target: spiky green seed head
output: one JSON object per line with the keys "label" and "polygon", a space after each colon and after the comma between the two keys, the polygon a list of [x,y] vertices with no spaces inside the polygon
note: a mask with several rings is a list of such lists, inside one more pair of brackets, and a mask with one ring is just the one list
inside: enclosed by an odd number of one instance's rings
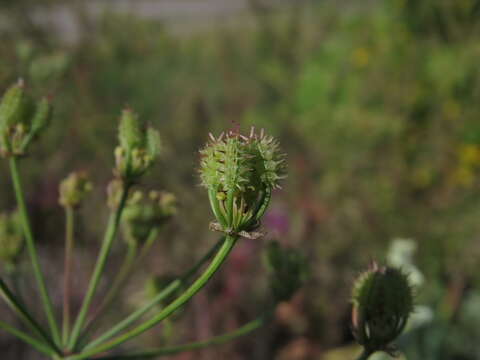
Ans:
{"label": "spiky green seed head", "polygon": [[264,262],[270,277],[270,285],[273,296],[276,302],[286,301],[290,300],[295,293],[305,282],[308,276],[308,267],[305,257],[298,250],[289,248],[282,248],[278,242],[274,241],[267,245],[267,247],[264,258]]}
{"label": "spiky green seed head", "polygon": [[23,248],[24,240],[20,219],[18,212],[11,213],[0,213],[0,260],[8,266],[14,265],[16,262]]}
{"label": "spiky green seed head", "polygon": [[52,107],[49,100],[45,98],[41,99],[38,103],[35,103],[25,90],[23,81],[20,80],[8,89],[4,95],[0,103],[0,154],[5,157],[12,156],[20,156],[25,154],[29,145],[41,132],[48,124],[52,116]]}
{"label": "spiky green seed head", "polygon": [[200,152],[201,156],[200,165],[200,176],[202,185],[208,189],[213,211],[219,223],[226,232],[232,231],[236,232],[246,230],[248,231],[250,226],[257,224],[264,212],[263,202],[267,205],[271,190],[280,187],[278,182],[286,176],[285,155],[280,152],[279,145],[275,139],[264,134],[263,129],[258,135],[253,128],[248,137],[235,132],[223,133],[217,138],[210,134],[210,140]]}
{"label": "spiky green seed head", "polygon": [[352,315],[353,332],[358,342],[370,351],[390,351],[392,343],[402,332],[413,309],[414,303],[413,289],[409,282],[408,276],[399,269],[391,267],[380,267],[374,262],[368,270],[360,275],[353,286],[352,297],[353,308]]}
{"label": "spiky green seed head", "polygon": [[134,182],[148,170],[159,156],[161,149],[160,137],[157,131],[150,127],[147,127],[132,110],[127,109],[122,112],[119,125],[119,145],[115,150],[116,167],[115,172],[121,179],[130,182]]}
{"label": "spiky green seed head", "polygon": [[136,191],[131,196],[124,210],[123,219],[123,230],[124,236],[127,242],[144,243],[150,236],[155,229],[157,229],[170,219],[177,212],[177,204],[176,197],[172,194],[167,192],[151,191],[146,196],[140,191]]}
{"label": "spiky green seed head", "polygon": [[59,197],[59,202],[62,206],[67,207],[76,208],[80,206],[84,199],[91,191],[93,187],[91,182],[85,172],[73,172],[61,182],[59,189],[60,196]]}

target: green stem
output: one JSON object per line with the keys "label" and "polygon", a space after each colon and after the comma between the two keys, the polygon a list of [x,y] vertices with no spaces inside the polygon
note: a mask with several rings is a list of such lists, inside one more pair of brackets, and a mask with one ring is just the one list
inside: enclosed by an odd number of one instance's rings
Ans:
{"label": "green stem", "polygon": [[131,325],[146,313],[185,284],[218,250],[224,241],[224,236],[196,263],[196,264],[179,278],[173,281],[163,290],[154,297],[151,301],[141,308],[136,311],[95,340],[86,346],[85,350],[91,349],[97,346],[116,335]]}
{"label": "green stem", "polygon": [[366,349],[363,350],[363,351],[357,359],[358,360],[367,360],[370,356],[371,354],[372,356],[373,352]]}
{"label": "green stem", "polygon": [[111,304],[115,299],[125,283],[131,272],[137,252],[137,245],[133,243],[129,243],[128,248],[121,266],[114,280],[113,279],[112,287],[108,291],[102,302],[97,309],[94,314],[91,318],[88,324],[85,328],[87,332],[92,328],[93,324],[97,322],[102,316],[106,314],[106,310]]}
{"label": "green stem", "polygon": [[154,358],[169,355],[173,355],[178,353],[200,349],[211,346],[221,345],[246,335],[256,330],[264,325],[268,321],[271,316],[271,312],[270,310],[256,319],[231,332],[205,340],[190,343],[182,345],[168,347],[156,349],[152,349],[140,352],[130,354],[113,356],[109,356],[96,358],[98,360],[136,360]]}
{"label": "green stem", "polygon": [[70,331],[70,307],[71,285],[72,256],[74,245],[74,209],[69,206],[65,207],[66,223],[66,228],[65,239],[66,243],[65,248],[64,271],[64,288],[63,311],[63,325],[62,334],[63,344],[67,344]]}
{"label": "green stem", "polygon": [[30,345],[38,351],[48,356],[55,356],[57,353],[51,348],[42,342],[41,342],[25,333],[6,323],[0,320],[0,329],[1,329],[20,339],[26,343]]}
{"label": "green stem", "polygon": [[15,157],[11,157],[9,162],[11,175],[22,224],[29,254],[32,264],[34,275],[40,291],[41,298],[46,316],[51,330],[54,341],[58,346],[60,343],[60,334],[55,317],[51,300],[46,287],[44,277],[41,271],[34,240],[30,225],[28,216],[23,192],[17,165],[17,161]]}
{"label": "green stem", "polygon": [[235,245],[237,238],[236,236],[227,235],[222,246],[209,265],[196,281],[175,300],[167,306],[154,317],[122,335],[121,335],[107,343],[68,358],[70,360],[76,360],[85,359],[97,354],[111,349],[139,335],[148,330],[169,316],[177,310],[193,297],[197,292],[201,290],[221,266]]}
{"label": "green stem", "polygon": [[0,294],[7,304],[32,331],[42,339],[44,344],[50,348],[54,352],[60,353],[59,349],[56,346],[48,335],[40,325],[36,321],[33,317],[23,305],[17,300],[4,281],[0,278]]}
{"label": "green stem", "polygon": [[69,350],[73,350],[76,345],[87,315],[91,303],[95,294],[99,282],[105,266],[106,261],[117,233],[122,213],[127,199],[130,185],[125,183],[122,193],[121,199],[118,207],[110,217],[109,221],[102,245],[89,286],[73,328],[68,345]]}

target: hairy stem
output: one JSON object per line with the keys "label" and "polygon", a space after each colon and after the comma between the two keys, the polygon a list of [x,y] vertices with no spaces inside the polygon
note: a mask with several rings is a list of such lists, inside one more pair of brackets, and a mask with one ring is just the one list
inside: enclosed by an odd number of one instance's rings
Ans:
{"label": "hairy stem", "polygon": [[164,289],[155,296],[151,301],[141,308],[132,313],[132,314],[109,330],[91,343],[86,346],[85,350],[91,349],[97,346],[116,335],[131,325],[149,311],[185,284],[218,250],[224,240],[223,236],[197,263],[179,278],[173,281]]}
{"label": "hairy stem", "polygon": [[67,344],[70,331],[70,308],[71,286],[72,255],[74,246],[74,218],[75,216],[73,207],[68,206],[65,208],[66,222],[66,228],[65,239],[66,243],[65,247],[64,270],[64,287],[63,310],[63,327],[62,332],[63,344]]}
{"label": "hairy stem", "polygon": [[111,214],[100,252],[96,263],[95,268],[79,313],[75,322],[69,341],[68,346],[69,350],[73,350],[76,345],[90,306],[94,296],[103,271],[114,240],[116,236],[124,207],[127,199],[130,186],[129,184],[125,184],[122,193],[120,203],[116,210]]}
{"label": "hairy stem", "polygon": [[221,266],[235,245],[237,238],[236,236],[227,235],[222,246],[209,265],[196,281],[180,295],[177,299],[172,302],[156,315],[152,318],[141,324],[135,328],[115,338],[109,342],[89,350],[85,350],[80,354],[69,357],[68,360],[75,360],[86,359],[94,355],[111,349],[139,335],[153,327],[176,311],[194,296],[197,292],[201,290],[217,271]]}
{"label": "hairy stem", "polygon": [[271,311],[267,311],[267,312],[250,322],[235,330],[206,340],[194,342],[186,344],[162,348],[154,349],[123,355],[100,357],[96,359],[101,360],[135,360],[155,358],[169,355],[173,355],[178,353],[200,349],[211,346],[221,345],[246,335],[256,330],[264,325],[268,321],[271,316]]}
{"label": "hairy stem", "polygon": [[45,284],[45,280],[40,268],[37,252],[30,224],[27,211],[23,192],[17,165],[17,161],[15,157],[11,157],[9,162],[11,175],[22,224],[28,251],[30,257],[35,278],[40,291],[41,299],[44,309],[52,334],[54,341],[58,346],[60,343],[60,335],[53,309],[52,303]]}

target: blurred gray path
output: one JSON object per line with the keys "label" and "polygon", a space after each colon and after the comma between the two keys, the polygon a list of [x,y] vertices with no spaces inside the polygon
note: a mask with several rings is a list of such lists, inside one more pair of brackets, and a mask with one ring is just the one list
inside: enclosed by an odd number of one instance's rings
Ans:
{"label": "blurred gray path", "polygon": [[[228,20],[233,15],[244,13],[249,9],[249,0],[86,0],[79,6],[87,16],[94,20],[105,12],[114,12],[125,13],[146,18],[162,20],[173,31],[191,31],[199,27],[206,26]],[[48,9],[39,8],[34,13],[33,19],[40,24],[52,27],[68,42],[73,42],[80,37],[80,27],[77,20],[75,6],[69,4],[65,5],[58,5]],[[261,2],[273,6],[278,6],[302,0],[265,0]]]}

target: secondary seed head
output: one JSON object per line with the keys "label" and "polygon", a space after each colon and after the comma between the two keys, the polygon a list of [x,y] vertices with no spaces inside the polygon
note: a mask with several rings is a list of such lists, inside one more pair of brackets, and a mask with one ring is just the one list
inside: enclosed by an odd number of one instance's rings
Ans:
{"label": "secondary seed head", "polygon": [[361,275],[354,284],[352,298],[353,305],[352,318],[353,332],[358,342],[370,351],[390,351],[392,342],[401,334],[413,309],[413,292],[407,276],[401,270],[390,267],[380,267],[374,262],[369,269]]}

